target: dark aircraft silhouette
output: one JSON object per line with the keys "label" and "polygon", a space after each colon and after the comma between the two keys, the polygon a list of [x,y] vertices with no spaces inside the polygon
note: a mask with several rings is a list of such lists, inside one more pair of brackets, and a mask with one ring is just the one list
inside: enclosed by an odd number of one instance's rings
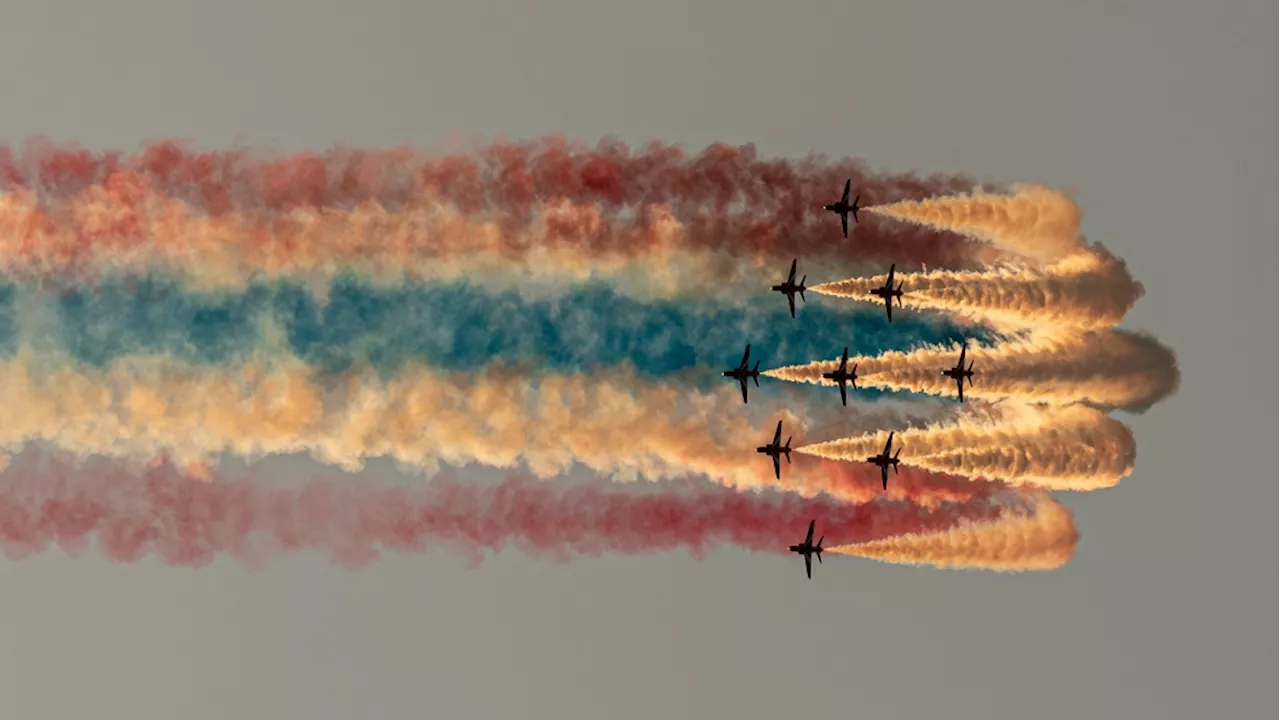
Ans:
{"label": "dark aircraft silhouette", "polygon": [[756,452],[770,455],[772,458],[776,478],[780,480],[780,463],[779,456],[785,454],[789,465],[791,463],[790,456],[791,449],[790,447],[791,437],[788,437],[785,445],[780,445],[782,426],[782,421],[779,421],[772,443],[768,445],[758,447]]}
{"label": "dark aircraft silhouette", "polygon": [[748,363],[750,348],[749,343],[746,347],[740,366],[731,370],[723,371],[722,375],[726,377],[732,377],[739,381],[741,386],[744,404],[748,402],[748,395],[747,378],[754,379],[757,387],[759,387],[759,369],[760,361],[758,360],[753,370],[748,368]]}
{"label": "dark aircraft silhouette", "polygon": [[891,264],[891,266],[885,285],[871,290],[870,294],[880,297],[884,300],[888,319],[890,323],[892,322],[891,301],[896,298],[900,307],[902,307],[902,286],[906,281],[900,282],[897,288],[893,287],[894,272],[896,264]]}
{"label": "dark aircraft silhouette", "polygon": [[964,401],[963,391],[964,381],[967,378],[971,387],[972,386],[973,364],[971,360],[968,370],[964,366],[965,355],[967,348],[967,342],[962,347],[962,351],[957,365],[953,368],[941,371],[942,375],[952,378],[957,382],[960,403]]}
{"label": "dark aircraft silhouette", "polygon": [[793,259],[787,280],[781,284],[772,286],[770,290],[785,294],[788,300],[791,317],[795,319],[795,311],[794,298],[796,293],[799,293],[803,301],[807,302],[804,295],[806,288],[805,284],[806,274],[801,280],[799,284],[795,284],[795,277],[797,269],[797,259]]}
{"label": "dark aircraft silhouette", "polygon": [[883,286],[879,287],[872,291],[872,295],[878,297],[884,301],[884,314],[888,315],[888,322],[893,322],[893,299],[897,298],[897,306],[902,307],[902,286],[907,283],[904,281],[897,283],[897,287],[893,287],[893,270],[897,265],[896,263],[888,266],[888,276],[884,281]]}
{"label": "dark aircraft silhouette", "polygon": [[822,209],[840,215],[841,219],[843,236],[847,239],[848,235],[848,225],[847,227],[848,216],[851,212],[856,224],[858,221],[858,202],[860,195],[854,198],[851,205],[849,199],[851,187],[851,179],[847,179],[841,199],[835,203],[824,205]]}
{"label": "dark aircraft silhouette", "polygon": [[824,537],[820,538],[816,545],[812,544],[816,520],[811,520],[807,535],[805,539],[802,543],[789,546],[789,552],[793,552],[803,555],[805,559],[806,574],[811,580],[811,561],[812,555],[816,555],[820,564],[822,563],[821,554],[823,550],[822,543]]}
{"label": "dark aircraft silhouette", "polygon": [[857,377],[856,370],[857,366],[856,362],[851,371],[847,368],[848,356],[848,349],[846,345],[843,353],[840,366],[837,370],[821,375],[825,379],[831,379],[839,385],[842,402],[847,407],[846,382],[851,382],[856,390],[856,381]]}
{"label": "dark aircraft silhouette", "polygon": [[888,472],[888,466],[893,465],[895,475],[898,474],[899,457],[902,447],[900,446],[897,451],[891,457],[889,454],[892,444],[894,433],[891,432],[885,447],[881,454],[872,456],[866,458],[866,462],[879,466],[882,474],[882,487],[887,490]]}

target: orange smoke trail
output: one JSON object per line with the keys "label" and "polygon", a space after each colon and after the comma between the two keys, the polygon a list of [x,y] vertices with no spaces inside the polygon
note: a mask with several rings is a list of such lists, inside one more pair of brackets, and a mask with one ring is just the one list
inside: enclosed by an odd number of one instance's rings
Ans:
{"label": "orange smoke trail", "polygon": [[[895,452],[900,446],[902,462],[927,470],[970,477],[1002,479],[1014,485],[1080,491],[1111,487],[1132,471],[1137,447],[1131,430],[1121,422],[1097,410],[1082,406],[1038,407],[1003,404],[985,411],[976,411],[952,420],[918,429],[909,428],[894,433]],[[883,450],[889,432],[881,432],[798,447],[797,452],[830,459],[859,463]]]}
{"label": "orange smoke trail", "polygon": [[1058,191],[1035,185],[1011,185],[1014,195],[986,194],[979,189],[970,195],[943,196],[921,201],[905,201],[865,208],[866,212],[878,214],[972,237],[990,242],[1002,250],[1030,258],[1040,263],[1049,263],[1060,259],[1076,248],[1081,216],[1080,208],[1069,198]]}
{"label": "orange smoke trail", "polygon": [[[167,456],[180,465],[197,468],[225,452],[252,459],[269,455],[307,453],[317,460],[357,472],[368,458],[391,457],[403,465],[433,472],[441,462],[456,466],[474,462],[506,469],[524,463],[541,478],[563,473],[576,463],[621,480],[706,475],[727,486],[743,489],[777,487],[811,495],[825,490],[847,499],[868,498],[868,484],[851,483],[826,467],[801,461],[785,467],[781,481],[775,479],[768,459],[753,450],[768,441],[774,422],[784,420],[784,432],[800,440],[815,420],[780,407],[763,422],[745,417],[735,387],[704,394],[674,385],[647,383],[623,367],[599,375],[531,376],[495,365],[473,376],[435,373],[412,367],[385,381],[370,371],[328,377],[294,359],[261,359],[230,369],[199,368],[165,359],[132,358],[113,363],[104,370],[55,367],[22,357],[0,364],[0,384],[8,395],[0,407],[0,448],[16,451],[27,441],[46,440],[81,456],[98,455],[140,463]],[[926,482],[894,489],[927,503],[932,493]],[[940,494],[953,499],[957,490],[949,483]],[[886,417],[871,406],[866,420]]]}
{"label": "orange smoke trail", "polygon": [[[1010,328],[1069,326],[1087,329],[1109,328],[1119,323],[1144,292],[1143,286],[1132,278],[1124,263],[1098,244],[1075,252],[1045,269],[999,267],[984,271],[935,271],[924,273],[895,273],[895,284],[900,283],[903,291],[902,303],[906,307],[944,311]],[[883,285],[887,275],[819,284],[809,289],[813,292],[877,304],[884,302],[870,291]]]}
{"label": "orange smoke trail", "polygon": [[1079,534],[1070,511],[1047,495],[1036,498],[1035,513],[1029,516],[1007,512],[1001,519],[990,522],[966,522],[942,532],[922,534],[907,534],[870,542],[832,547],[831,552],[900,564],[930,565],[946,569],[982,569],[1005,572],[1059,569],[1073,557]]}
{"label": "orange smoke trail", "polygon": [[[1175,391],[1181,378],[1173,352],[1150,336],[1119,329],[1055,335],[1045,333],[991,347],[970,346],[965,363],[974,362],[973,386],[965,386],[965,398],[993,400],[1011,399],[1060,405],[1084,402],[1100,407],[1142,411]],[[857,362],[858,381],[869,386],[955,397],[957,383],[940,372],[955,365],[961,347],[928,346],[908,352],[892,351],[873,357],[849,358],[850,366]],[[797,382],[831,384],[821,374],[835,370],[840,362],[833,360],[767,370],[762,375]]]}

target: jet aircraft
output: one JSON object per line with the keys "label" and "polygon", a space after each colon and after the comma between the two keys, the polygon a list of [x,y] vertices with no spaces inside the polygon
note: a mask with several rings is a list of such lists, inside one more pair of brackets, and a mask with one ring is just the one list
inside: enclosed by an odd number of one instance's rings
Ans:
{"label": "jet aircraft", "polygon": [[879,466],[882,476],[882,487],[887,490],[888,472],[888,466],[893,465],[895,475],[898,474],[899,457],[902,447],[900,446],[897,451],[891,457],[889,453],[892,445],[893,437],[895,433],[891,432],[885,447],[881,454],[872,456],[866,458],[866,462]]}
{"label": "jet aircraft", "polygon": [[965,355],[967,348],[967,341],[962,348],[962,350],[958,363],[955,367],[941,371],[942,375],[954,379],[957,383],[960,403],[964,401],[963,391],[964,381],[967,377],[970,386],[972,386],[973,366],[974,362],[972,360],[967,370],[964,366]]}
{"label": "jet aircraft", "polygon": [[900,282],[896,288],[893,287],[894,273],[896,264],[891,264],[890,270],[885,285],[871,290],[870,294],[877,296],[884,299],[888,321],[892,323],[891,301],[896,297],[899,307],[902,307],[902,287],[905,281]]}
{"label": "jet aircraft", "polygon": [[838,370],[822,374],[823,378],[835,381],[839,385],[842,402],[842,405],[847,406],[846,382],[851,382],[856,390],[856,384],[857,376],[856,372],[857,364],[855,363],[851,371],[847,368],[848,358],[848,349],[847,346],[844,350]]}
{"label": "jet aircraft", "polygon": [[754,380],[757,387],[759,387],[759,370],[760,362],[758,359],[754,369],[748,369],[748,364],[750,348],[750,344],[747,344],[740,365],[734,369],[723,371],[722,375],[726,377],[732,377],[740,382],[744,404],[748,403],[748,392],[747,379],[749,378]]}
{"label": "jet aircraft", "polygon": [[799,293],[803,301],[807,302],[804,295],[806,288],[805,284],[806,274],[801,280],[799,284],[795,284],[795,277],[797,269],[797,259],[793,259],[787,279],[781,284],[772,286],[771,291],[779,292],[787,296],[791,317],[795,319],[795,309],[794,298],[796,293]]}
{"label": "jet aircraft", "polygon": [[791,463],[790,456],[791,449],[790,447],[791,437],[788,437],[785,445],[780,444],[782,428],[782,421],[778,422],[773,441],[768,445],[757,447],[757,452],[769,455],[772,459],[776,478],[780,480],[780,455],[785,454],[789,465]]}
{"label": "jet aircraft", "polygon": [[851,212],[856,223],[858,223],[858,202],[860,195],[856,196],[851,204],[849,200],[851,188],[851,178],[846,181],[841,199],[835,203],[824,205],[822,209],[840,215],[841,219],[843,236],[848,239],[848,228],[847,224],[849,215]]}
{"label": "jet aircraft", "polygon": [[812,578],[811,571],[811,560],[813,555],[816,555],[820,564],[822,563],[821,554],[823,550],[822,544],[824,537],[820,537],[817,544],[813,544],[813,538],[816,520],[811,520],[806,538],[802,543],[789,546],[789,552],[793,552],[803,555],[805,559],[806,573],[807,577]]}

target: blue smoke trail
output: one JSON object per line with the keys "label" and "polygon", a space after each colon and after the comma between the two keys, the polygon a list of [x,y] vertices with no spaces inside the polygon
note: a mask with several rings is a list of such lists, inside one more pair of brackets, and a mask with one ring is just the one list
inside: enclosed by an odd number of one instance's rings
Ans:
{"label": "blue smoke trail", "polygon": [[664,376],[698,368],[729,368],[739,362],[744,344],[752,343],[752,364],[761,359],[763,368],[838,356],[846,344],[852,354],[868,354],[957,339],[966,333],[949,321],[903,312],[891,326],[879,310],[825,300],[801,305],[794,320],[790,318],[784,296],[766,294],[736,307],[684,300],[642,302],[601,286],[579,286],[555,299],[529,300],[514,291],[492,292],[460,281],[382,289],[346,276],[333,282],[324,303],[303,286],[287,282],[256,284],[243,293],[189,293],[168,278],[152,277],[137,280],[105,282],[95,290],[73,290],[56,299],[60,341],[79,361],[100,365],[125,354],[166,354],[192,362],[223,364],[242,360],[261,345],[261,322],[268,318],[282,328],[290,351],[315,367],[336,373],[363,362],[388,375],[411,361],[453,371],[473,370],[497,359],[560,372],[579,372],[629,361],[645,376]]}

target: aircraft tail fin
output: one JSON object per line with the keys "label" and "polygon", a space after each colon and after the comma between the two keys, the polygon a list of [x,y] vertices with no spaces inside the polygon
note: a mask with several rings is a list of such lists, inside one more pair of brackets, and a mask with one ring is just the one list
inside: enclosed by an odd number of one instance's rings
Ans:
{"label": "aircraft tail fin", "polygon": [[895,452],[893,457],[896,461],[897,460],[903,448],[901,445],[896,452]]}

